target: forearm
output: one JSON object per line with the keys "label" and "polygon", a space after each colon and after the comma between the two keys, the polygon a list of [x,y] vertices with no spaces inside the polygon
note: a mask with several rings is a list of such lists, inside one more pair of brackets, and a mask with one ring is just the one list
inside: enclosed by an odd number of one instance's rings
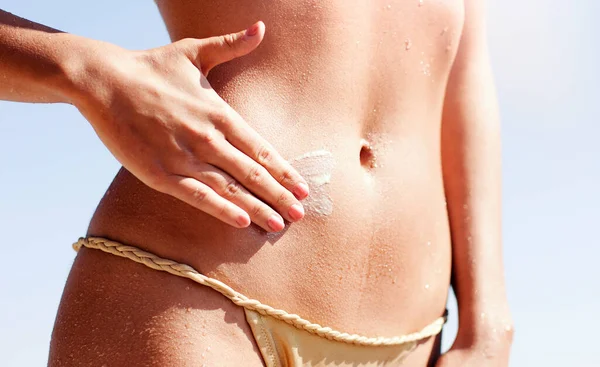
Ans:
{"label": "forearm", "polygon": [[501,229],[501,178],[500,127],[493,81],[487,57],[481,55],[460,59],[449,83],[444,113],[442,146],[443,150],[444,179],[452,234],[453,256],[453,284],[459,307],[459,335],[465,343],[481,343],[491,338],[500,340],[505,339],[509,345],[512,334],[512,323],[507,303],[503,271]]}
{"label": "forearm", "polygon": [[93,41],[66,33],[35,23],[0,10],[0,99],[21,102],[41,102],[45,103],[60,102],[70,103],[74,87],[73,78],[83,67],[84,60],[94,52]]}

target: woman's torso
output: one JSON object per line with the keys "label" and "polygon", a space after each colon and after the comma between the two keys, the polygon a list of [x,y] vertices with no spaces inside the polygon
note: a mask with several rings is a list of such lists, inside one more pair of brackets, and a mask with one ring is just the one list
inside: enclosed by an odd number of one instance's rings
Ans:
{"label": "woman's torso", "polygon": [[[328,151],[327,162],[315,161],[316,170],[331,168],[331,177],[313,193],[320,209],[308,205],[306,218],[289,226],[276,236],[254,227],[236,230],[174,199],[147,188],[122,169],[98,207],[88,232],[137,246],[167,258],[192,265],[204,274],[221,280],[250,297],[339,330],[364,334],[390,336],[418,330],[439,316],[445,305],[450,272],[450,240],[441,169],[440,128],[445,86],[458,45],[463,19],[462,0],[329,1],[303,0],[270,1],[213,1],[193,2],[157,1],[173,41],[187,37],[202,38],[238,31],[261,19],[266,25],[265,41],[253,53],[212,69],[208,78],[213,88],[289,161],[308,152]],[[371,145],[372,151],[360,153],[363,139]],[[309,175],[301,162],[299,173]]]}

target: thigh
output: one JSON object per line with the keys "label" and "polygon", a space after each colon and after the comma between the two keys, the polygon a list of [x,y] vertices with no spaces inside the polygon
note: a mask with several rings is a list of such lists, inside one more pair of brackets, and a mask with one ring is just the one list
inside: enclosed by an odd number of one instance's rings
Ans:
{"label": "thigh", "polygon": [[66,284],[53,331],[50,349],[49,366],[200,366],[204,365],[235,366],[263,366],[262,362],[242,309],[215,291],[186,279],[148,268],[135,262],[99,251],[82,248],[75,261]]}

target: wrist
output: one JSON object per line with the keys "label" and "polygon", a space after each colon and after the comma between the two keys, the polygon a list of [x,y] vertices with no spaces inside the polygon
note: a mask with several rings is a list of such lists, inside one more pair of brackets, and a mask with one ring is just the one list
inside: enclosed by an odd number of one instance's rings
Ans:
{"label": "wrist", "polygon": [[107,87],[110,83],[107,76],[111,74],[110,70],[114,67],[114,62],[109,55],[113,55],[116,50],[123,51],[120,47],[111,44],[72,35],[68,35],[66,41],[69,45],[70,51],[61,56],[59,60],[61,75],[55,87],[60,93],[66,103],[69,103],[78,107],[91,97],[91,94],[102,94],[107,91]]}
{"label": "wrist", "polygon": [[476,320],[460,320],[456,339],[456,343],[462,347],[467,348],[500,349],[509,349],[512,343],[514,334],[514,325],[510,316],[492,316],[491,314],[481,313]]}
{"label": "wrist", "polygon": [[511,342],[514,331],[514,326],[510,310],[507,299],[501,295],[487,294],[486,297],[467,297],[463,296],[458,299],[459,323],[459,328],[458,333],[464,335],[464,339],[470,342],[476,343],[480,340],[484,340],[492,338],[498,338]]}

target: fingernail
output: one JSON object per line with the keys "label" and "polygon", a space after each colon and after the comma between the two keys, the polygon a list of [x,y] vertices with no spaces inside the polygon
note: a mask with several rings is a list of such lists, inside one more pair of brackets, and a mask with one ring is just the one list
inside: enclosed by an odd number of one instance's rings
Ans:
{"label": "fingernail", "polygon": [[293,194],[295,195],[297,199],[301,200],[308,196],[309,192],[309,188],[307,184],[303,183],[300,183],[296,185],[296,186],[293,190]]}
{"label": "fingernail", "polygon": [[245,37],[250,37],[255,36],[258,32],[259,29],[258,22],[247,29],[245,33]]}
{"label": "fingernail", "polygon": [[270,216],[267,222],[268,226],[274,231],[279,231],[283,229],[284,227],[284,223],[282,218],[278,215],[273,214],[275,215]]}
{"label": "fingernail", "polygon": [[245,213],[239,215],[236,220],[237,224],[243,227],[247,227],[250,223],[250,219],[248,215]]}
{"label": "fingernail", "polygon": [[295,204],[290,207],[288,213],[292,219],[297,220],[298,220],[302,219],[305,213],[302,205],[298,204]]}

